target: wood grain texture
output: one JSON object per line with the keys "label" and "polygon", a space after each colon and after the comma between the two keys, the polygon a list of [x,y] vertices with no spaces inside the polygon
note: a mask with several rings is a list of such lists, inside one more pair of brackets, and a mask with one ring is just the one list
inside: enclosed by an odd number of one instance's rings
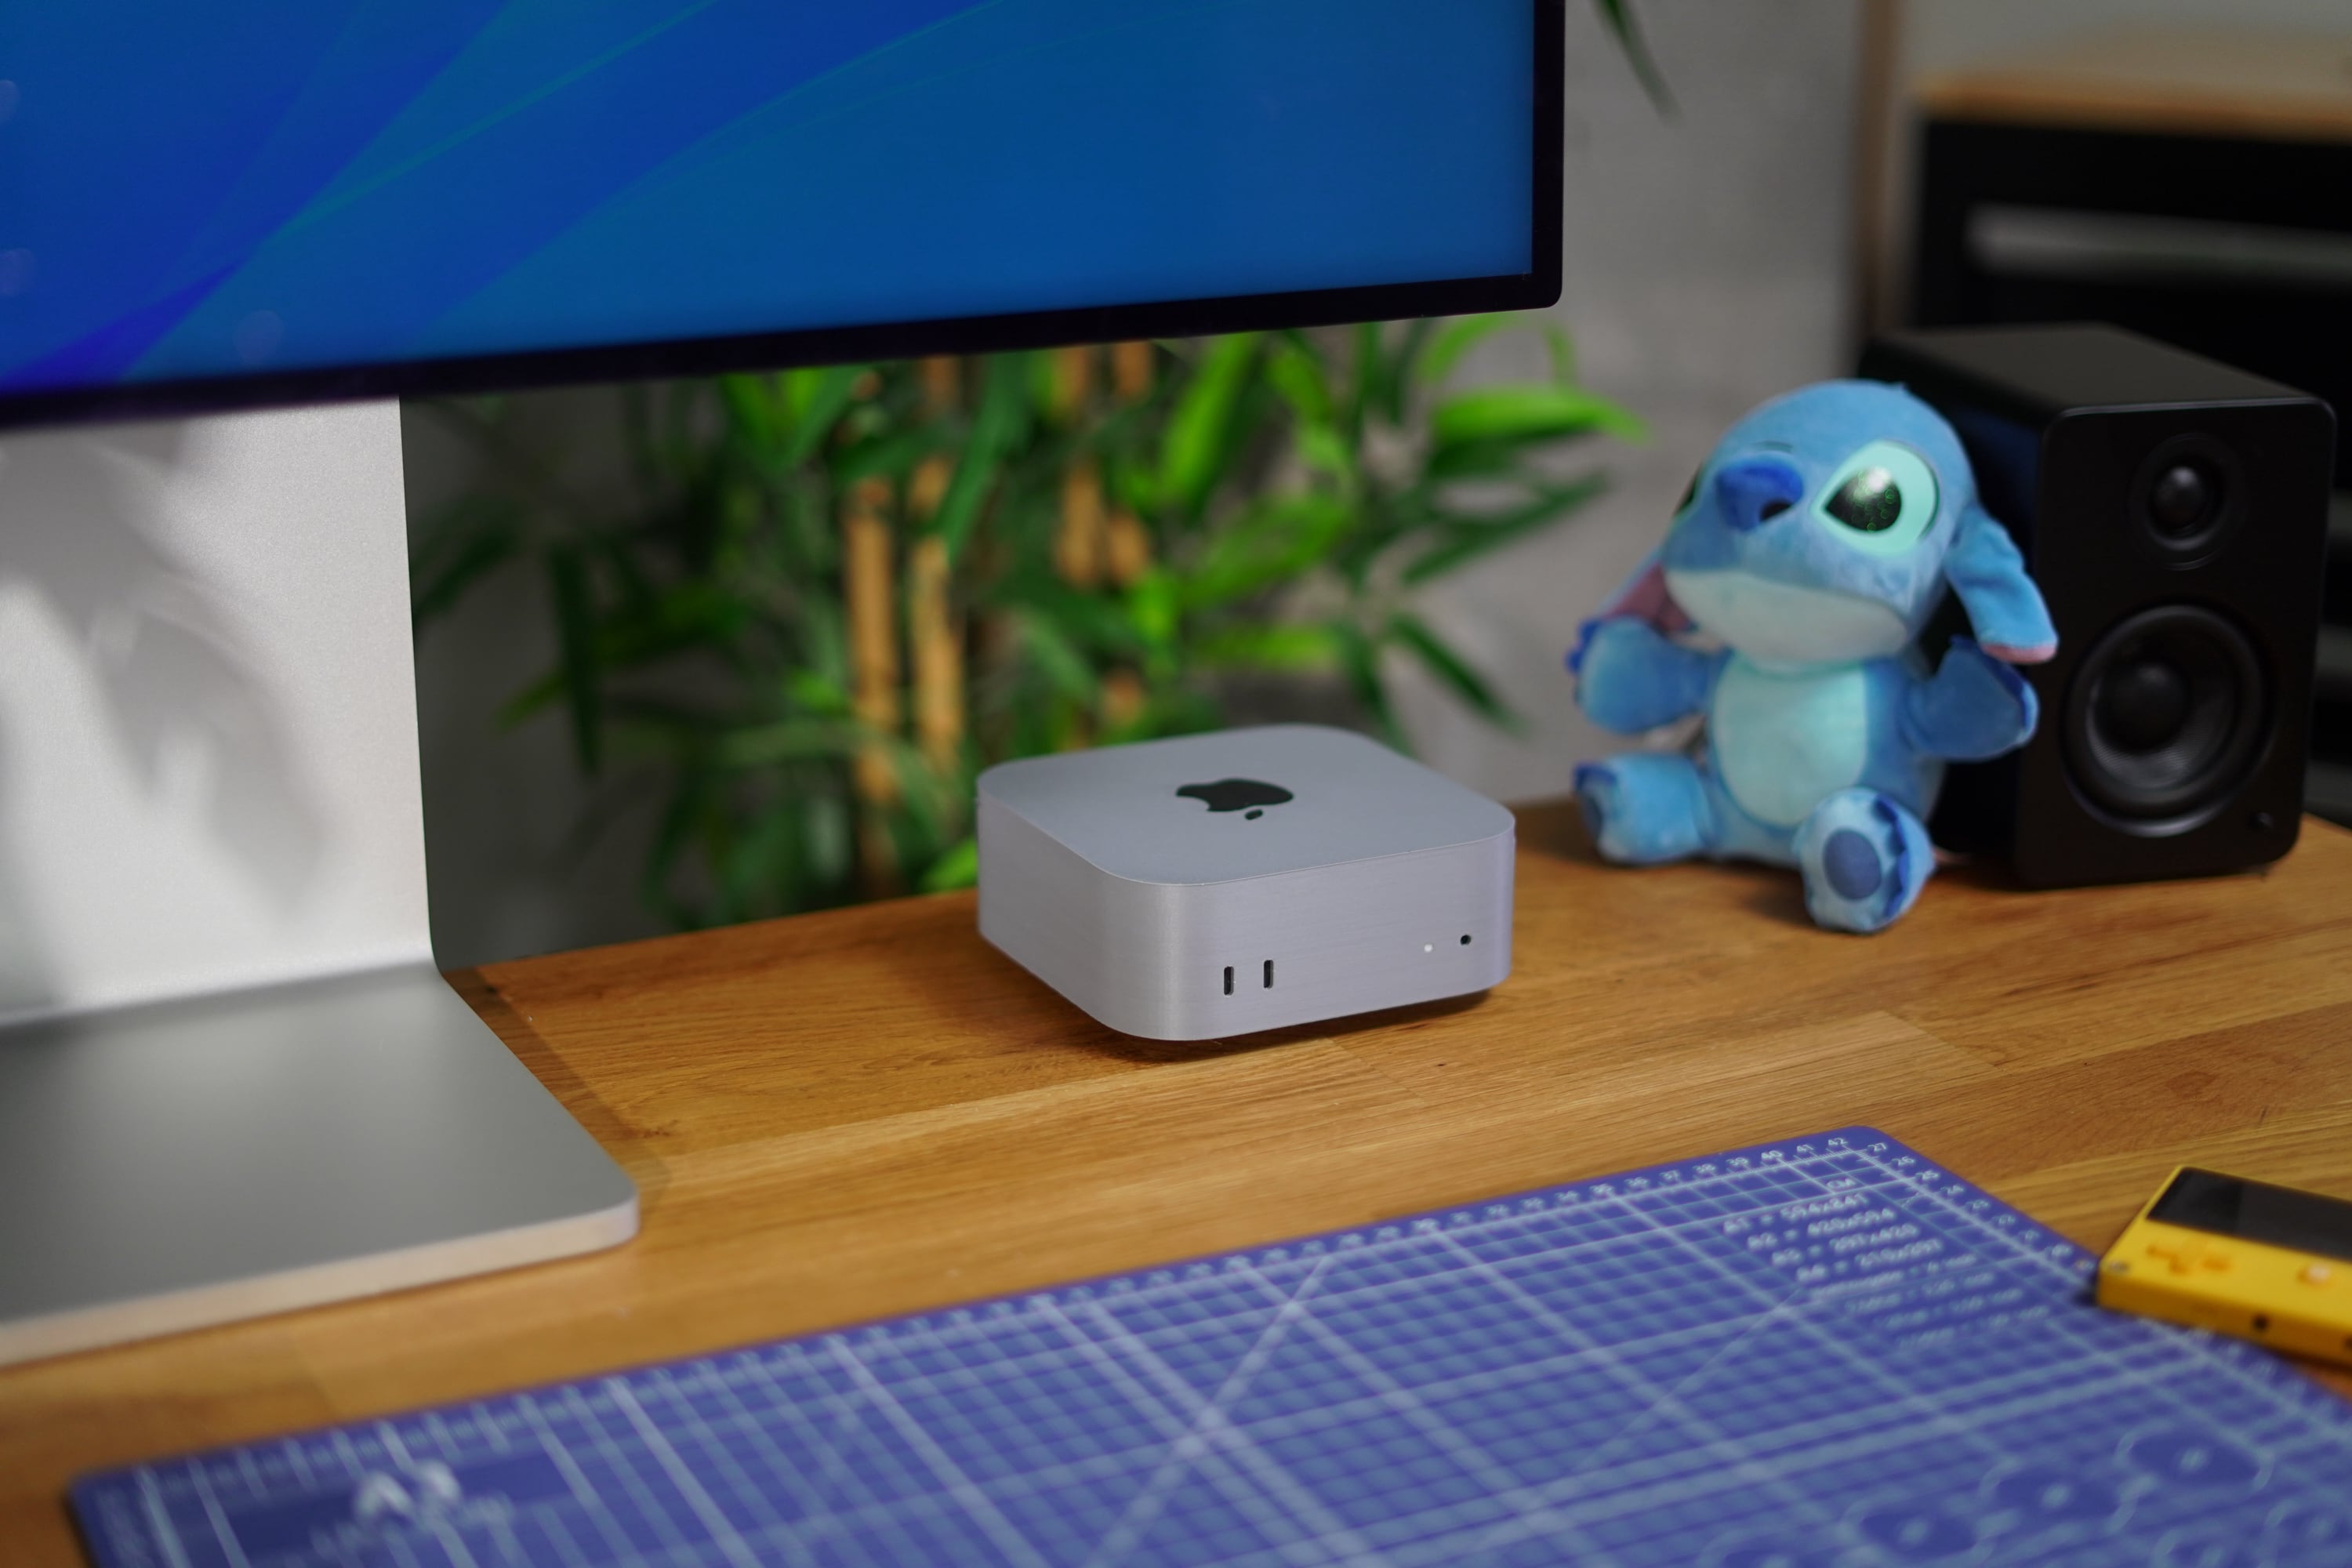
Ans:
{"label": "wood grain texture", "polygon": [[1514,978],[1483,998],[1206,1046],[1141,1043],[1094,1026],[977,939],[969,895],[940,896],[492,966],[452,979],[642,1186],[643,1235],[607,1254],[0,1372],[0,1562],[47,1565],[79,1561],[61,1489],[82,1469],[936,1306],[1856,1122],[1876,1124],[2093,1247],[2105,1244],[2173,1163],[2193,1160],[2352,1196],[2352,835],[2312,822],[2295,853],[2269,872],[2193,883],[2024,895],[1985,875],[1948,875],[1889,933],[1864,940],[1814,931],[1786,873],[1701,866],[1628,872],[1594,865],[1570,811],[1523,812]]}

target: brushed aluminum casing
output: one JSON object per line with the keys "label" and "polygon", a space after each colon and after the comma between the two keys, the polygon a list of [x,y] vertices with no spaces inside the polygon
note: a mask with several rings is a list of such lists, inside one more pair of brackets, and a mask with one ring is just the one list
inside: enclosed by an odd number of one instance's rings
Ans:
{"label": "brushed aluminum casing", "polygon": [[[1318,726],[1279,724],[1017,761],[988,770],[978,782],[979,924],[983,937],[1100,1023],[1131,1036],[1171,1040],[1205,1040],[1481,992],[1507,977],[1510,963],[1516,823],[1505,808],[1359,734]],[[1177,795],[1180,787],[1233,778],[1261,781],[1288,789],[1294,798],[1251,816]]]}

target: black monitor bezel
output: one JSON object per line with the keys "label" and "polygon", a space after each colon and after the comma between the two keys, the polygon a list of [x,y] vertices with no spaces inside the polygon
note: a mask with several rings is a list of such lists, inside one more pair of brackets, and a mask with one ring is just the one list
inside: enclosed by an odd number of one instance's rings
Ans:
{"label": "black monitor bezel", "polygon": [[170,417],[251,408],[394,397],[478,394],[549,386],[948,354],[982,353],[1073,343],[1171,337],[1547,307],[1559,297],[1562,255],[1566,0],[1535,0],[1531,270],[1522,274],[547,350],[0,394],[0,427]]}

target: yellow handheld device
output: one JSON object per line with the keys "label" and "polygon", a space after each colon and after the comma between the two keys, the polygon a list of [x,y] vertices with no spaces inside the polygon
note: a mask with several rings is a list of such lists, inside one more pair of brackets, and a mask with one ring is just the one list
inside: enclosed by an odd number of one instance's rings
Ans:
{"label": "yellow handheld device", "polygon": [[2105,1306],[2248,1339],[2294,1353],[2352,1365],[2352,1202],[2185,1166],[2178,1169],[2101,1260],[2095,1299]]}

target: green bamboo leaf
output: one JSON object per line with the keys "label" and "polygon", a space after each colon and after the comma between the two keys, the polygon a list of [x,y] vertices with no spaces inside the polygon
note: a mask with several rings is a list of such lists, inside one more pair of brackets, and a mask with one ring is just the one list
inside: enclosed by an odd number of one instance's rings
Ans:
{"label": "green bamboo leaf", "polygon": [[648,905],[664,910],[679,929],[692,929],[698,923],[690,909],[674,896],[673,886],[677,868],[707,814],[711,792],[709,772],[694,760],[685,762],[643,862],[640,876],[640,898]]}
{"label": "green bamboo leaf", "polygon": [[1525,314],[1517,312],[1492,312],[1454,319],[1435,333],[1420,352],[1412,367],[1412,374],[1424,385],[1434,388],[1444,384],[1472,348],[1496,333],[1528,322]]}
{"label": "green bamboo leaf", "polygon": [[1459,395],[1438,406],[1432,416],[1431,428],[1436,447],[1495,442],[1550,440],[1595,431],[1630,440],[1642,440],[1647,433],[1639,420],[1605,398],[1573,387],[1528,384],[1483,387]]}
{"label": "green bamboo leaf", "polygon": [[578,550],[567,546],[553,552],[548,562],[551,590],[555,605],[561,675],[571,717],[576,755],[583,771],[593,775],[599,769],[601,754],[601,665],[598,656],[595,619],[584,563]]}
{"label": "green bamboo leaf", "polygon": [[1403,568],[1402,582],[1408,586],[1420,585],[1456,570],[1468,563],[1550,526],[1608,490],[1607,477],[1596,473],[1564,486],[1544,488],[1527,503],[1489,518],[1454,520],[1443,526],[1433,545]]}
{"label": "green bamboo leaf", "polygon": [[779,445],[784,422],[783,414],[768,378],[745,374],[719,376],[717,385],[722,405],[738,430],[763,458],[774,451]]}
{"label": "green bamboo leaf", "polygon": [[452,510],[447,525],[428,540],[412,563],[411,578],[416,584],[412,609],[413,634],[453,609],[468,587],[520,553],[523,536],[518,509],[499,497],[472,498]]}
{"label": "green bamboo leaf", "polygon": [[603,706],[608,744],[626,742],[651,752],[698,745],[700,739],[732,729],[737,721],[732,716],[711,706],[635,691],[607,692]]}
{"label": "green bamboo leaf", "polygon": [[816,455],[854,401],[856,384],[869,367],[845,364],[814,372],[787,373],[787,401],[793,413],[789,431],[773,451],[775,468],[785,470],[798,468]]}
{"label": "green bamboo leaf", "polygon": [[717,867],[719,881],[740,919],[781,912],[765,894],[779,884],[790,885],[790,867],[799,847],[798,825],[790,812],[771,810],[752,815],[721,857]]}
{"label": "green bamboo leaf", "polygon": [[1004,457],[1027,435],[1032,409],[1026,374],[1030,355],[1002,354],[990,357],[984,363],[980,397],[969,441],[929,529],[945,542],[951,561],[958,559],[985,501],[997,484]]}
{"label": "green bamboo leaf", "polygon": [[1307,470],[1329,478],[1346,490],[1352,492],[1362,488],[1357,452],[1333,426],[1307,425],[1297,431],[1296,453]]}
{"label": "green bamboo leaf", "polygon": [[1194,656],[1204,667],[1287,673],[1322,673],[1340,668],[1346,654],[1340,639],[1330,626],[1313,624],[1263,624],[1235,626],[1205,635],[1194,647]]}
{"label": "green bamboo leaf", "polygon": [[1312,426],[1327,428],[1336,423],[1338,413],[1327,370],[1320,357],[1301,333],[1289,332],[1283,334],[1266,360],[1266,379],[1302,421]]}
{"label": "green bamboo leaf", "polygon": [[1416,658],[1423,667],[1473,710],[1506,732],[1523,732],[1525,723],[1503,703],[1481,674],[1415,616],[1402,612],[1392,615],[1388,626],[1389,636]]}
{"label": "green bamboo leaf", "polygon": [[1595,0],[1596,9],[1626,58],[1634,73],[1654,107],[1663,114],[1671,116],[1675,110],[1675,101],[1628,0]]}
{"label": "green bamboo leaf", "polygon": [[962,889],[976,886],[979,871],[979,858],[976,838],[969,836],[941,852],[921,877],[919,886],[924,892],[940,892]]}
{"label": "green bamboo leaf", "polygon": [[1163,567],[1154,567],[1130,587],[1125,598],[1128,620],[1148,648],[1158,650],[1161,658],[1171,658],[1181,622],[1181,587],[1176,578]]}
{"label": "green bamboo leaf", "polygon": [[714,765],[733,769],[767,766],[788,762],[815,760],[842,760],[855,755],[875,739],[855,721],[810,718],[743,727],[725,734],[713,747],[709,755]]}
{"label": "green bamboo leaf", "polygon": [[1296,577],[1324,558],[1357,516],[1353,509],[1339,498],[1311,493],[1277,498],[1259,504],[1220,531],[1181,586],[1182,603],[1196,610],[1231,603]]}
{"label": "green bamboo leaf", "polygon": [[1419,318],[1408,322],[1394,353],[1383,352],[1377,338],[1368,363],[1372,366],[1370,385],[1366,389],[1368,401],[1391,425],[1402,424],[1405,418],[1416,368],[1439,323],[1433,318]]}
{"label": "green bamboo leaf", "polygon": [[501,729],[512,729],[565,695],[568,689],[565,671],[560,662],[557,668],[527,685],[500,706],[496,716],[496,721]]}
{"label": "green bamboo leaf", "polygon": [[787,697],[794,706],[811,714],[833,718],[846,717],[852,710],[850,695],[839,681],[814,668],[801,667],[789,671],[786,678]]}
{"label": "green bamboo leaf", "polygon": [[1223,473],[1234,439],[1235,413],[1260,348],[1261,334],[1244,332],[1211,341],[1171,416],[1162,441],[1158,489],[1160,500],[1188,517],[1198,517]]}
{"label": "green bamboo leaf", "polygon": [[1411,755],[1411,744],[1397,719],[1380,674],[1378,647],[1352,621],[1339,620],[1329,625],[1341,656],[1341,667],[1351,689],[1370,718],[1380,737],[1399,752]]}
{"label": "green bamboo leaf", "polygon": [[1532,451],[1570,437],[1542,436],[1529,436],[1507,439],[1454,443],[1433,447],[1424,461],[1419,485],[1423,489],[1465,480],[1523,482],[1528,476],[1528,458]]}
{"label": "green bamboo leaf", "polygon": [[1576,365],[1573,342],[1564,327],[1556,321],[1546,320],[1541,328],[1546,341],[1554,384],[1565,387],[1574,384]]}
{"label": "green bamboo leaf", "polygon": [[845,487],[872,477],[898,482],[908,477],[926,457],[953,448],[953,442],[943,429],[932,426],[910,430],[888,431],[856,442],[841,451],[832,463],[835,482]]}
{"label": "green bamboo leaf", "polygon": [[985,602],[995,607],[1020,608],[1050,621],[1064,630],[1073,643],[1103,654],[1124,655],[1139,651],[1148,639],[1124,601],[1075,589],[1045,572],[1032,570],[1011,576]]}
{"label": "green bamboo leaf", "polygon": [[1357,327],[1352,349],[1350,387],[1348,402],[1347,430],[1350,440],[1360,441],[1369,414],[1387,407],[1387,388],[1398,367],[1386,350],[1387,331],[1382,322],[1365,322]]}
{"label": "green bamboo leaf", "polygon": [[1051,620],[1029,612],[1017,616],[1018,636],[1023,647],[1049,686],[1058,696],[1091,703],[1097,685],[1095,670],[1078,647]]}

